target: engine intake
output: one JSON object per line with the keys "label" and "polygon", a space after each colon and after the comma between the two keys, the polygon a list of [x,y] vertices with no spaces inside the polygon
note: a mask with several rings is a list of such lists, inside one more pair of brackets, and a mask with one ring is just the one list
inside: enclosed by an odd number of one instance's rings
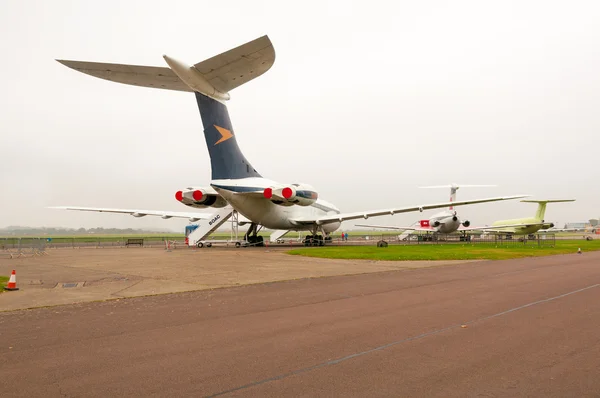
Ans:
{"label": "engine intake", "polygon": [[470,221],[466,220],[461,224],[465,227],[469,227],[470,225]]}

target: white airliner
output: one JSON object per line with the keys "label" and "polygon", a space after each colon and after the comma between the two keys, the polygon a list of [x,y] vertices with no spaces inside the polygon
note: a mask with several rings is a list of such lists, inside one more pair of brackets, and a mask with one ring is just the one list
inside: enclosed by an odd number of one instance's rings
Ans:
{"label": "white airliner", "polygon": [[338,229],[343,221],[439,208],[521,198],[527,195],[488,198],[454,202],[428,204],[344,213],[335,206],[319,198],[316,188],[304,183],[280,183],[263,177],[244,156],[238,146],[225,102],[230,99],[230,91],[265,73],[274,63],[276,53],[268,36],[264,36],[191,66],[164,55],[164,59],[169,67],[158,67],[58,60],[62,64],[81,72],[107,80],[138,86],[190,92],[194,93],[199,109],[204,128],[204,134],[210,157],[212,175],[210,186],[194,188],[178,192],[175,197],[184,204],[198,208],[217,208],[217,213],[210,214],[83,207],[62,207],[73,210],[125,213],[135,216],[156,215],[164,218],[183,217],[193,220],[208,219],[211,226],[218,225],[233,209],[243,216],[240,221],[252,224],[246,236],[250,244],[262,244],[262,238],[256,234],[259,226],[276,230],[278,237],[289,231],[309,231],[305,244],[322,245],[330,233]]}
{"label": "white airliner", "polygon": [[[360,224],[356,224],[356,226],[363,227],[398,230],[405,231],[422,231],[435,233],[448,234],[458,231],[472,230],[476,228],[468,228],[471,223],[467,220],[462,221],[458,215],[452,203],[447,210],[437,213],[426,219],[420,220],[412,226],[396,226],[382,225]],[[456,184],[454,183],[450,185],[428,186],[420,188],[450,188],[450,202],[455,203],[457,190],[461,187],[492,187],[496,185],[474,185]]]}

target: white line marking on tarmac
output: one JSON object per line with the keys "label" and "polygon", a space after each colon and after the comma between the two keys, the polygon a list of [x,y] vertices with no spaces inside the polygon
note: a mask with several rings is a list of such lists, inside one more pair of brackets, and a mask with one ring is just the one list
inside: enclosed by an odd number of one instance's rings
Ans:
{"label": "white line marking on tarmac", "polygon": [[556,296],[536,301],[500,312],[463,323],[450,326],[393,342],[364,351],[320,363],[312,366],[299,369],[280,375],[261,380],[206,396],[208,397],[215,397],[238,391],[270,382],[275,381],[331,365],[335,365],[348,360],[382,350],[400,344],[421,339],[427,337],[445,332],[446,331],[459,328],[463,325],[469,325],[501,316],[524,309],[537,305],[553,301],[594,288],[600,287],[600,284],[596,284],[572,291]]}

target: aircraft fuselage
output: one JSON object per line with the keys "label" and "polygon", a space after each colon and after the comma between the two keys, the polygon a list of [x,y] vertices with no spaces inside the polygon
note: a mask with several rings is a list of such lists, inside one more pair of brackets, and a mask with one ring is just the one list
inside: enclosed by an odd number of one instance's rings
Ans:
{"label": "aircraft fuselage", "polygon": [[[519,235],[533,234],[537,232],[541,229],[545,229],[550,228],[550,225],[530,225],[532,226],[499,228],[498,231]],[[533,217],[528,218],[515,219],[505,220],[500,220],[493,223],[492,222],[492,226],[501,225],[514,224],[518,224],[539,223],[543,221]]]}
{"label": "aircraft fuselage", "polygon": [[[304,218],[313,219],[323,216],[340,213],[339,209],[325,201],[318,199],[311,206],[300,206],[296,205],[288,206],[279,205],[261,196],[264,189],[276,185],[282,185],[273,181],[262,178],[249,178],[234,180],[213,180],[210,185],[238,212],[253,222],[270,229],[280,230],[311,231],[315,228],[313,224],[304,224],[297,221]],[[337,230],[340,226],[341,222],[324,223],[319,229],[327,233]],[[242,194],[254,191],[255,195]]]}
{"label": "aircraft fuselage", "polygon": [[430,225],[435,231],[435,232],[447,234],[457,231],[461,224],[461,220],[456,216],[454,212],[449,211],[445,211],[436,214],[429,218]]}

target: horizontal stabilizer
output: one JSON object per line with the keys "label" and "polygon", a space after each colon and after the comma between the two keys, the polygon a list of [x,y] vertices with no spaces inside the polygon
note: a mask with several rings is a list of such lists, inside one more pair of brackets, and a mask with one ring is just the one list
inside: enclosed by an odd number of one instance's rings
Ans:
{"label": "horizontal stabilizer", "polygon": [[143,87],[157,88],[181,91],[193,92],[193,90],[180,80],[178,76],[170,69],[166,67],[159,67],[117,64],[64,60],[57,60],[57,61],[70,68],[95,77],[115,82]]}
{"label": "horizontal stabilizer", "polygon": [[269,38],[266,35],[194,65],[195,69],[199,71],[211,85],[220,91],[225,93],[263,74],[271,68],[275,60],[275,50]]}
{"label": "horizontal stabilizer", "polygon": [[[266,35],[196,64],[192,68],[194,73],[198,72],[209,84],[221,93],[225,93],[263,74],[274,64],[275,52],[270,39]],[[63,60],[56,60],[68,67],[86,74],[114,82],[144,87],[192,92],[195,91],[186,84],[169,67],[160,67]]]}

